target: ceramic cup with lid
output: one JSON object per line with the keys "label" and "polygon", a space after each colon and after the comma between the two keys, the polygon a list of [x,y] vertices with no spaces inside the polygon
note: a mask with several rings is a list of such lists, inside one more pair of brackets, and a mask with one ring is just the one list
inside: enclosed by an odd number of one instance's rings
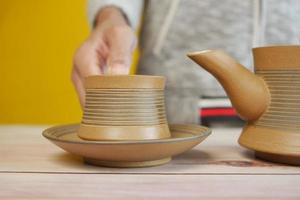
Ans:
{"label": "ceramic cup with lid", "polygon": [[86,98],[83,117],[77,134],[81,138],[87,140],[145,140],[169,138],[170,134],[165,114],[164,92],[165,82],[165,78],[158,76],[126,75],[102,75],[98,76],[91,76],[86,78],[85,82]]}
{"label": "ceramic cup with lid", "polygon": [[92,76],[87,78],[85,83],[86,93],[86,100],[82,122],[79,124],[65,125],[48,128],[43,133],[44,136],[56,145],[68,152],[78,156],[82,156],[85,163],[101,166],[116,167],[143,167],[161,165],[170,161],[172,157],[188,150],[192,148],[204,140],[212,132],[208,128],[197,125],[180,124],[172,125],[168,124],[165,115],[164,93],[165,79],[158,76],[120,75],[106,76]]}

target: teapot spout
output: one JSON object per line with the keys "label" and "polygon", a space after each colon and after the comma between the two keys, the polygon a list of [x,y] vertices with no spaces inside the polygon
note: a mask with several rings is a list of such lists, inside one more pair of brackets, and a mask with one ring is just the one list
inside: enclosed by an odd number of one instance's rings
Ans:
{"label": "teapot spout", "polygon": [[239,114],[243,119],[249,121],[253,121],[257,119],[264,113],[268,106],[270,99],[270,95],[267,87],[262,78],[256,76],[250,71],[246,68],[240,64],[224,52],[217,50],[206,50],[204,51],[189,53],[188,56],[190,58],[214,76],[222,85],[231,101],[233,106]]}

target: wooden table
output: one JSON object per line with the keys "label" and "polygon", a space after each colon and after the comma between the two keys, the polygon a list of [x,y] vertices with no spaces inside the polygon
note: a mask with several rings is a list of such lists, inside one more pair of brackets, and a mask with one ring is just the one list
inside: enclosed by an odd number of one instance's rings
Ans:
{"label": "wooden table", "polygon": [[81,158],[68,154],[42,137],[41,132],[47,127],[41,126],[0,126],[0,199],[100,199],[141,199],[201,199],[254,199],[300,199],[300,168],[270,163],[257,160],[253,157],[253,153],[239,146],[236,142],[240,132],[240,128],[219,128],[213,129],[213,134],[207,138],[204,142],[193,149],[181,155],[177,156],[167,165],[149,168],[125,169],[97,167],[83,164]]}

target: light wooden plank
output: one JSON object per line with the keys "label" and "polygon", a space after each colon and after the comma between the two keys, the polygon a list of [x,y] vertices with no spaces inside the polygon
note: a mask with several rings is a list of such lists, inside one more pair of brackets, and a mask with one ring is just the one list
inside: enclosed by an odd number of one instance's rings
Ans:
{"label": "light wooden plank", "polygon": [[135,169],[122,169],[98,167],[90,166],[83,163],[80,157],[73,156],[65,152],[42,137],[41,132],[47,127],[41,126],[0,126],[0,153],[1,157],[0,168],[0,172],[36,172],[79,173],[133,173],[137,174],[142,173],[188,174],[300,174],[300,168],[296,167],[280,165],[261,161],[254,158],[252,152],[241,147],[236,143],[240,132],[240,128],[218,128],[213,130],[213,134],[207,138],[204,142],[192,150],[174,158],[172,162],[166,165],[156,167]]}
{"label": "light wooden plank", "polygon": [[110,175],[88,174],[25,174],[21,173],[17,174],[0,174],[0,199],[83,199],[136,199],[200,199],[200,198],[208,200],[217,199],[269,199],[276,200],[295,199],[300,199],[300,192],[299,188],[300,182],[300,175],[291,176],[287,175],[231,175],[225,177],[221,175],[123,175]]}

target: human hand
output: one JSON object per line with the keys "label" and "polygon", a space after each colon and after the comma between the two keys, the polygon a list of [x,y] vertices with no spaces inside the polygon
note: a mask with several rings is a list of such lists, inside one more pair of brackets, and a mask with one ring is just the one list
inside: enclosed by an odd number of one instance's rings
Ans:
{"label": "human hand", "polygon": [[94,30],[91,33],[87,40],[83,42],[74,55],[73,66],[71,77],[80,100],[82,108],[85,104],[84,100],[85,96],[84,81],[85,77],[92,75],[109,74],[128,74],[130,69],[132,54],[137,40],[133,30],[128,24],[128,23],[122,12],[117,7],[106,7],[100,11],[97,17]]}

